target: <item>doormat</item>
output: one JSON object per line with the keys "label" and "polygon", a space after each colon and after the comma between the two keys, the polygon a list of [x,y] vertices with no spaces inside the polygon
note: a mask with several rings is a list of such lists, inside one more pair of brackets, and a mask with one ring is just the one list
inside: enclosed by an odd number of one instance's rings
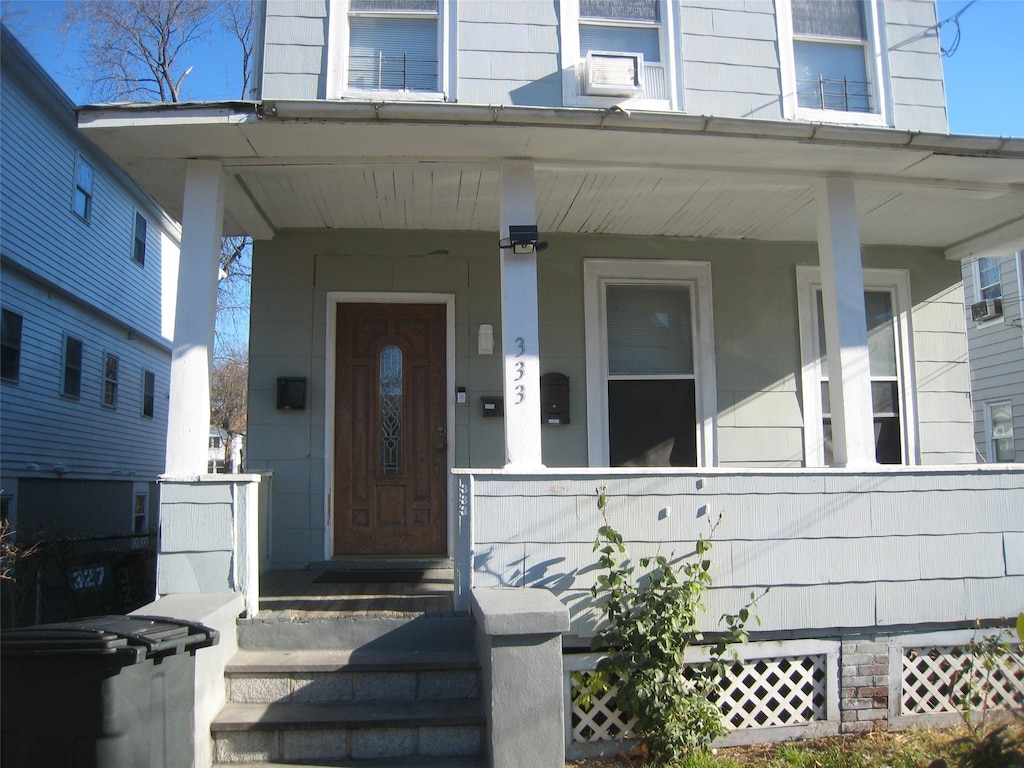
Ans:
{"label": "doormat", "polygon": [[418,583],[426,581],[432,581],[425,570],[364,569],[366,570],[347,570],[325,571],[315,579],[313,583],[322,584],[378,583]]}

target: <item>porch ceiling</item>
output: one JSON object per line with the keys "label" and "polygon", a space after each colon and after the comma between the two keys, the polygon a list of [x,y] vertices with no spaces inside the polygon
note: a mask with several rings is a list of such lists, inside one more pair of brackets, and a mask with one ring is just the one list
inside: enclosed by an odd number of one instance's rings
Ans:
{"label": "porch ceiling", "polygon": [[815,190],[819,179],[836,175],[854,178],[863,242],[949,248],[976,238],[1013,245],[1024,235],[1024,141],[909,134],[901,131],[853,129],[797,124],[582,110],[498,109],[457,105],[265,104],[260,118],[252,105],[206,105],[182,108],[88,108],[80,113],[80,126],[175,217],[180,218],[187,158],[219,158],[235,182],[228,191],[225,230],[267,237],[282,229],[321,228],[418,229],[497,231],[499,214],[499,162],[505,158],[533,159],[536,168],[538,224],[542,232],[596,233],[785,241],[816,241]]}

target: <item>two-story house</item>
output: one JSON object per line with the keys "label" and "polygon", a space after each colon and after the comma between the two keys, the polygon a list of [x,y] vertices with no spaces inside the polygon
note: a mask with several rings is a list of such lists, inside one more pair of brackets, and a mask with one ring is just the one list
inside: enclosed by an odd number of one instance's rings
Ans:
{"label": "two-story house", "polygon": [[[758,605],[766,666],[814,678],[783,684],[796,700],[756,727],[867,730],[879,716],[896,726],[943,708],[914,682],[952,657],[914,650],[956,644],[964,627],[1018,613],[1024,588],[1024,473],[1019,465],[976,464],[961,263],[1024,248],[1024,140],[948,135],[935,4],[929,0],[269,0],[261,7],[256,101],[207,104],[99,106],[79,110],[79,126],[183,224],[180,295],[195,311],[177,313],[167,471],[181,480],[180,550],[163,552],[163,592],[216,589],[231,578],[208,578],[214,562],[229,572],[234,544],[228,533],[200,559],[191,512],[208,427],[199,407],[212,307],[213,246],[221,234],[248,233],[254,240],[247,466],[273,472],[273,504],[260,512],[260,554],[265,569],[320,569],[347,563],[452,562],[455,611],[469,611],[474,590],[497,586],[547,588],[572,614],[567,645],[585,645],[595,629],[593,539],[601,522],[593,490],[607,484],[612,521],[640,553],[685,552],[717,516],[715,588],[708,623],[756,589],[772,587]],[[841,659],[853,654],[872,669],[870,685]],[[570,738],[601,740],[588,725]]]}
{"label": "two-story house", "polygon": [[0,376],[0,479],[4,514],[21,530],[44,528],[78,536],[155,532],[158,501],[156,478],[164,469],[171,345],[180,229],[162,209],[77,129],[74,105],[7,29],[3,28],[0,91],[0,246],[2,253],[2,372]]}
{"label": "two-story house", "polygon": [[1024,312],[1024,274],[1021,251],[1002,255],[984,256],[963,261],[964,292],[968,310],[967,328],[974,406],[975,442],[978,461],[1024,463]]}

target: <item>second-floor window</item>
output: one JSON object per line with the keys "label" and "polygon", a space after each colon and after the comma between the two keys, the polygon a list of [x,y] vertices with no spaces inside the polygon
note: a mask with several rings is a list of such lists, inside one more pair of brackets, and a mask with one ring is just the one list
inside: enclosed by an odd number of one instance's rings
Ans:
{"label": "second-floor window", "polygon": [[83,157],[78,156],[76,161],[75,184],[73,196],[73,212],[84,220],[89,221],[91,217],[93,196],[93,181],[94,173],[93,168]]}
{"label": "second-floor window", "polygon": [[359,90],[440,92],[438,0],[350,0],[348,24],[349,38],[347,88]]}
{"label": "second-floor window", "polygon": [[136,210],[132,257],[134,261],[140,265],[145,265],[147,230],[147,220]]}
{"label": "second-floor window", "polygon": [[978,300],[995,299],[1002,299],[1002,293],[1000,259],[991,257],[982,257],[977,260],[977,274]]}
{"label": "second-floor window", "polygon": [[1,319],[0,323],[0,378],[7,381],[17,382],[20,374],[20,363],[22,340],[22,329],[23,317],[19,314],[5,309],[0,312]]}
{"label": "second-floor window", "polygon": [[61,394],[67,397],[79,398],[81,391],[83,344],[82,340],[71,336],[65,336],[64,348],[63,371]]}
{"label": "second-floor window", "polygon": [[877,111],[868,66],[868,28],[865,4],[862,0],[792,0],[793,51],[795,59],[797,103],[800,108],[829,111],[870,113]]}
{"label": "second-floor window", "polygon": [[116,408],[117,402],[119,367],[119,359],[114,355],[107,353],[104,357],[103,405]]}
{"label": "second-floor window", "polygon": [[581,58],[585,58],[588,52],[595,51],[643,54],[645,64],[661,62],[660,43],[660,23],[657,0],[580,0],[579,10],[580,16],[579,29]]}

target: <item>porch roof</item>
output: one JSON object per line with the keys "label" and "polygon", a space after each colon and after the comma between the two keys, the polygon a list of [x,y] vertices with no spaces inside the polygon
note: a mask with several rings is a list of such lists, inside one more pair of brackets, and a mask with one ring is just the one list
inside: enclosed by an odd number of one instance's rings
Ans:
{"label": "porch roof", "polygon": [[938,247],[956,259],[1024,248],[1024,140],[917,133],[897,130],[647,112],[395,102],[262,101],[156,105],[96,105],[79,109],[79,127],[174,216],[181,218],[186,160],[196,158],[221,160],[229,177],[224,231],[270,239],[279,230],[305,228],[421,229],[497,231],[499,216],[499,161],[524,158],[535,162],[537,223],[542,233],[593,233],[816,242],[815,196],[819,180],[835,175],[854,179],[861,238],[863,243]]}

